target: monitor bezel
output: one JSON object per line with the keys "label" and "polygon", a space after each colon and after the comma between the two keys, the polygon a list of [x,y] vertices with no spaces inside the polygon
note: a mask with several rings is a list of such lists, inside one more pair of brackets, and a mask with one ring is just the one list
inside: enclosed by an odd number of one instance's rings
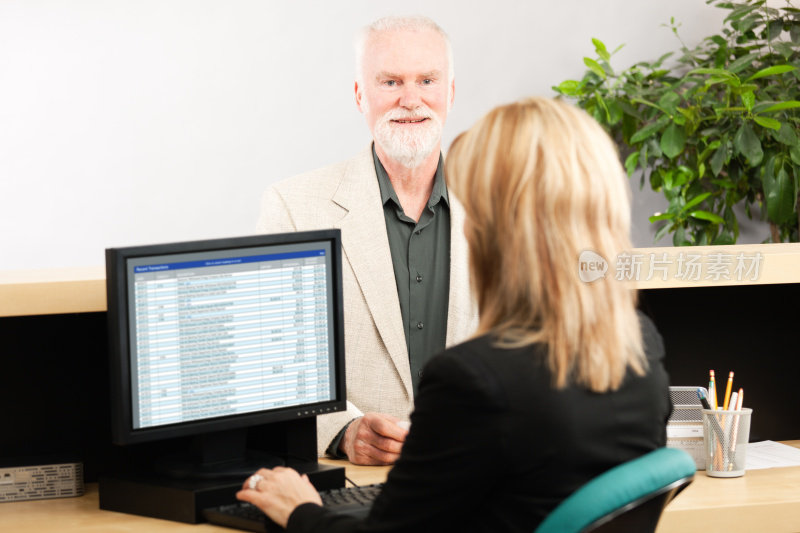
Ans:
{"label": "monitor bezel", "polygon": [[[112,440],[115,444],[124,445],[235,430],[272,423],[311,417],[346,410],[346,374],[345,369],[341,234],[339,229],[332,229],[290,233],[271,234],[112,248],[106,249],[106,275],[109,346],[110,394]],[[133,428],[133,403],[131,381],[131,358],[127,263],[129,259],[151,256],[230,250],[276,245],[330,241],[331,250],[333,309],[334,395],[332,399],[316,403],[232,416],[138,429]]]}

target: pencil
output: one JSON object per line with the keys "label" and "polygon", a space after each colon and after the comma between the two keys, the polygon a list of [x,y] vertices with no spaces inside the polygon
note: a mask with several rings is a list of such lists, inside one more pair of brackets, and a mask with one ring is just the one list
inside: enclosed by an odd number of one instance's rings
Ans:
{"label": "pencil", "polygon": [[718,405],[717,402],[717,398],[715,382],[715,373],[713,369],[709,371],[710,375],[709,384],[709,388],[708,393],[711,406],[712,410],[716,410]]}
{"label": "pencil", "polygon": [[726,387],[726,391],[725,393],[723,406],[723,410],[728,410],[729,406],[729,402],[731,395],[732,385],[734,373],[733,371],[730,371]]}

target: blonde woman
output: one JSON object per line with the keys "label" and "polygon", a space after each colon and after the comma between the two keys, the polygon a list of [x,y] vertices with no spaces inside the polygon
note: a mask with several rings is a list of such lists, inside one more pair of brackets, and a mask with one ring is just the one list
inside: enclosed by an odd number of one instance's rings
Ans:
{"label": "blonde woman", "polygon": [[365,522],[333,517],[322,508],[312,486],[290,469],[259,470],[264,481],[239,493],[240,498],[255,504],[291,531],[531,531],[569,494],[603,471],[665,445],[665,423],[671,408],[661,340],[653,325],[635,310],[636,292],[609,276],[591,281],[580,273],[579,256],[588,250],[609,261],[630,248],[628,187],[613,143],[593,119],[580,110],[552,99],[534,98],[495,109],[455,140],[445,163],[449,186],[464,205],[468,218],[464,230],[469,246],[473,288],[480,307],[480,327],[474,338],[431,359],[421,381],[409,432],[399,459]]}

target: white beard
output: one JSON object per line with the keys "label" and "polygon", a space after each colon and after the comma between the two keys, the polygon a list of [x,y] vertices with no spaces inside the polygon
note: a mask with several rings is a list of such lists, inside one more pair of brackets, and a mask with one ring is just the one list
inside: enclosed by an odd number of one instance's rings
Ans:
{"label": "white beard", "polygon": [[[376,142],[385,152],[388,156],[405,167],[411,169],[418,167],[433,151],[436,146],[440,141],[442,132],[442,123],[438,116],[425,105],[413,111],[396,109],[388,112],[377,121],[374,132]],[[429,118],[422,125],[408,127],[393,123],[392,120],[414,119]]]}

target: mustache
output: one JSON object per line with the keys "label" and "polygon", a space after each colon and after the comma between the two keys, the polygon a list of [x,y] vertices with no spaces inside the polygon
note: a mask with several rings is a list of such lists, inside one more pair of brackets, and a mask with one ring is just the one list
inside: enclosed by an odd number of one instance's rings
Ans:
{"label": "mustache", "polygon": [[430,119],[433,118],[433,112],[426,106],[421,107],[413,110],[405,110],[397,109],[387,112],[382,118],[383,121],[418,119],[426,118]]}

